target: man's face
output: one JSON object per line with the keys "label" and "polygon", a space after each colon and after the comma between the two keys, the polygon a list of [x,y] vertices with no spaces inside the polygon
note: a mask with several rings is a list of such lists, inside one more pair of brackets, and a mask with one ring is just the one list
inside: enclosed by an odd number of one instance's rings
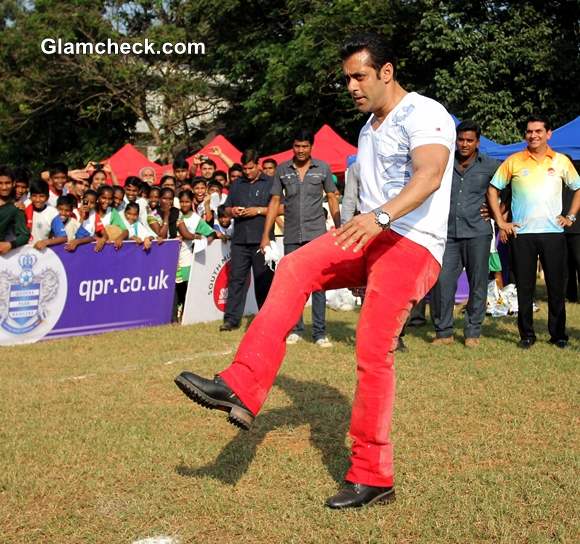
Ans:
{"label": "man's face", "polygon": [[148,184],[151,185],[155,183],[155,170],[151,168],[145,168],[141,173],[141,179]]}
{"label": "man's face", "polygon": [[[188,178],[189,173],[188,169],[184,168],[176,168],[173,173],[176,179],[177,180],[181,182]],[[164,184],[167,182],[164,182],[163,186],[167,186]]]}
{"label": "man's face", "polygon": [[67,175],[63,173],[59,172],[56,173],[50,176],[50,183],[53,188],[58,192],[62,191],[63,188],[67,181]]}
{"label": "man's face", "polygon": [[35,209],[40,210],[44,209],[45,205],[48,200],[48,196],[40,193],[30,194],[30,199],[32,204]]}
{"label": "man's face", "polygon": [[238,170],[233,170],[229,175],[230,184],[232,183],[241,177],[242,177],[243,173]]}
{"label": "man's face", "polygon": [[0,198],[5,199],[9,198],[13,188],[13,182],[11,178],[7,176],[0,176]]}
{"label": "man's face", "polygon": [[293,150],[295,159],[300,162],[305,162],[309,160],[311,156],[312,148],[312,144],[306,140],[302,141],[296,140],[293,143]]}
{"label": "man's face", "polygon": [[526,129],[525,138],[529,149],[532,151],[538,150],[546,145],[552,134],[552,130],[546,130],[544,123],[539,121],[535,121],[533,122],[529,122]]}
{"label": "man's face", "polygon": [[262,170],[265,175],[272,177],[274,176],[276,171],[276,167],[273,163],[269,162],[265,162],[264,164],[263,162]]}
{"label": "man's face", "polygon": [[197,202],[202,202],[205,197],[207,192],[207,188],[205,184],[203,183],[198,183],[193,186],[193,191],[195,198]]}
{"label": "man's face", "polygon": [[202,177],[206,178],[207,179],[211,179],[216,169],[215,167],[214,167],[210,164],[206,163],[202,163],[200,168]]}
{"label": "man's face", "polygon": [[129,202],[133,202],[137,199],[139,191],[139,189],[135,186],[131,185],[127,185],[126,187],[125,185],[125,194]]}
{"label": "man's face", "polygon": [[352,55],[343,62],[343,70],[348,90],[352,97],[356,106],[361,112],[370,113],[376,112],[385,106],[386,100],[386,85],[392,78],[392,66],[390,63],[386,64],[381,68],[380,77],[374,68],[371,64],[370,54],[365,49]]}
{"label": "man's face", "polygon": [[456,149],[459,156],[466,159],[472,157],[477,151],[479,144],[479,139],[475,131],[465,131],[457,133],[456,145]]}
{"label": "man's face", "polygon": [[255,180],[258,176],[260,172],[258,163],[251,161],[242,166],[243,173],[249,181]]}
{"label": "man's face", "polygon": [[69,220],[73,213],[73,212],[72,208],[68,205],[62,204],[57,207],[57,209],[60,217],[63,222],[64,223],[65,223]]}

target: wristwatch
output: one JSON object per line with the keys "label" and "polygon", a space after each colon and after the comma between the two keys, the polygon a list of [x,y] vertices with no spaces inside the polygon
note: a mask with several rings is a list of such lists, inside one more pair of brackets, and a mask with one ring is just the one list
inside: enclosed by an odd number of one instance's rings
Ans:
{"label": "wristwatch", "polygon": [[570,215],[566,215],[566,218],[573,223],[577,222],[576,221],[576,215],[574,214],[568,214]]}
{"label": "wristwatch", "polygon": [[380,207],[373,210],[375,217],[375,221],[378,226],[384,231],[388,230],[391,225],[391,219],[390,214],[384,211]]}

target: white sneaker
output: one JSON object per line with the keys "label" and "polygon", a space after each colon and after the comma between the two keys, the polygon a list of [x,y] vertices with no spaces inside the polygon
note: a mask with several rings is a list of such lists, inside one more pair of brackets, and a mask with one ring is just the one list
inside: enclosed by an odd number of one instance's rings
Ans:
{"label": "white sneaker", "polygon": [[315,345],[316,345],[321,348],[330,348],[334,346],[326,336],[315,341]]}
{"label": "white sneaker", "polygon": [[295,333],[291,333],[287,338],[286,340],[286,344],[291,345],[296,344],[302,340],[302,337],[299,335]]}

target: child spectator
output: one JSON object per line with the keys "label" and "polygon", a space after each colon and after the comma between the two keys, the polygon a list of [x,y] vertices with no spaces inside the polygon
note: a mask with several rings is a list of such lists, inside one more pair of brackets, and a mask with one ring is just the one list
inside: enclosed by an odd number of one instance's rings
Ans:
{"label": "child spectator", "polygon": [[68,167],[63,163],[56,163],[49,168],[49,180],[48,178],[49,191],[48,204],[51,206],[56,208],[57,198],[63,194],[64,187],[68,180]]}
{"label": "child spectator", "polygon": [[223,185],[219,182],[214,179],[208,183],[207,191],[210,196],[210,207],[215,216],[218,206],[224,203],[227,197],[227,196],[223,191]]}
{"label": "child spectator", "polygon": [[120,249],[123,240],[127,238],[128,232],[124,222],[117,210],[112,208],[113,196],[113,190],[111,186],[102,185],[97,193],[97,200],[95,210],[96,213],[95,220],[96,229],[99,222],[102,224],[109,240],[113,241],[116,249]]}
{"label": "child spectator", "polygon": [[226,210],[224,205],[220,205],[217,210],[217,220],[214,224],[213,227],[216,232],[221,235],[221,240],[226,241],[231,240],[233,233],[233,219],[227,215]]}
{"label": "child spectator", "polygon": [[14,205],[23,211],[26,207],[26,206],[30,204],[29,194],[30,172],[25,168],[18,168],[13,171],[14,191]]}
{"label": "child spectator", "polygon": [[182,306],[185,301],[192,259],[194,240],[204,236],[208,238],[210,242],[218,235],[193,209],[194,195],[191,191],[183,191],[180,195],[180,213],[177,226],[182,240],[180,247],[179,257],[176,281],[176,286],[177,304]]}
{"label": "child spectator", "polygon": [[[184,157],[177,157],[173,162],[173,176],[162,176],[160,184],[164,187],[164,181],[167,177],[171,177],[175,180],[173,181],[181,184],[190,177],[189,172],[189,165],[187,161]],[[172,188],[175,190],[175,184]]]}
{"label": "child spectator", "polygon": [[194,204],[194,209],[198,215],[208,223],[213,224],[213,212],[210,205],[210,196],[208,193],[206,180],[202,177],[196,177],[192,183],[192,188],[194,199],[193,206]]}
{"label": "child spectator", "polygon": [[124,200],[125,196],[125,191],[122,186],[115,185],[113,188],[113,206],[118,212],[122,212],[125,208],[126,204]]}
{"label": "child spectator", "polygon": [[235,163],[229,168],[228,173],[229,178],[228,189],[228,193],[231,186],[235,181],[243,176],[243,170],[241,164],[237,163]]}
{"label": "child spectator", "polygon": [[177,223],[179,218],[179,209],[173,206],[175,197],[174,191],[170,187],[166,187],[161,190],[159,204],[159,214],[161,217],[161,224],[159,225],[152,223],[150,225],[152,229],[161,239],[172,239],[177,237],[178,235]]}
{"label": "child spectator", "polygon": [[222,188],[222,192],[223,191],[227,192],[226,188],[228,184],[228,179],[227,174],[225,171],[221,170],[216,170],[215,174],[214,172],[213,180],[216,181],[221,184]]}
{"label": "child spectator", "polygon": [[26,220],[23,211],[17,208],[12,201],[12,196],[14,189],[13,175],[10,169],[6,166],[0,164],[0,255],[4,255],[13,249],[24,245],[29,241],[30,233],[26,226]]}
{"label": "child spectator", "polygon": [[95,168],[90,175],[88,179],[91,190],[98,191],[101,186],[106,185],[107,180],[107,176],[105,171],[100,167]]}
{"label": "child spectator", "polygon": [[25,208],[26,225],[31,233],[29,243],[33,245],[42,240],[46,240],[50,237],[52,221],[58,214],[57,208],[47,204],[49,200],[49,186],[45,180],[37,179],[32,182],[30,186],[30,197],[31,203]]}
{"label": "child spectator", "polygon": [[153,239],[155,239],[155,234],[148,226],[141,223],[139,219],[139,206],[136,202],[131,202],[126,205],[122,215],[128,230],[128,235],[129,239],[134,241],[139,245],[143,245],[144,250],[148,251],[151,247]]}
{"label": "child spectator", "polygon": [[89,190],[90,186],[88,179],[76,179],[73,181],[71,194],[75,197],[78,206],[80,206],[84,198],[85,193]]}
{"label": "child spectator", "polygon": [[142,224],[147,225],[147,200],[139,196],[143,182],[137,176],[130,176],[126,179],[124,187],[125,194],[124,201],[126,205],[130,202],[135,202],[139,205],[140,211],[139,218]]}
{"label": "child spectator", "polygon": [[[41,250],[47,247],[64,243],[65,251],[74,252],[79,245],[90,243],[96,239],[81,225],[79,220],[74,216],[74,212],[76,205],[76,200],[73,195],[60,195],[57,201],[57,206],[58,214],[53,220],[51,226],[50,239],[36,241],[34,248]],[[102,250],[102,245],[94,247],[96,252]]]}

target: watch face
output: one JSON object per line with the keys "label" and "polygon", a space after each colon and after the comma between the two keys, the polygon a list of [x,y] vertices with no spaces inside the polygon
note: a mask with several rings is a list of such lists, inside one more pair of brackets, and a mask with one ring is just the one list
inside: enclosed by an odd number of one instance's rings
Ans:
{"label": "watch face", "polygon": [[378,222],[382,225],[388,225],[389,223],[389,218],[387,214],[386,213],[382,213],[378,215]]}

